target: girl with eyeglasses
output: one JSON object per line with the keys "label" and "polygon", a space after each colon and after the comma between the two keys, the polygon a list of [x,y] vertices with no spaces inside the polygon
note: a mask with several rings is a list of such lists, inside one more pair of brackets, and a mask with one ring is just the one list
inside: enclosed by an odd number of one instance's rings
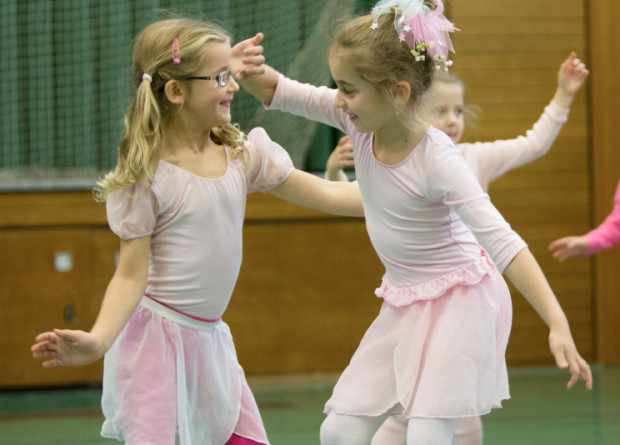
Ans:
{"label": "girl with eyeglasses", "polygon": [[[233,59],[227,32],[212,24],[188,19],[168,19],[151,24],[137,37],[133,54],[133,78],[137,88],[135,100],[125,117],[125,129],[120,142],[117,167],[96,184],[95,198],[106,203],[109,226],[120,238],[120,260],[104,296],[99,315],[90,332],[57,329],[38,335],[32,349],[34,358],[45,358],[44,367],[86,365],[105,355],[102,406],[105,419],[101,435],[133,445],[265,444],[269,443],[256,404],[237,358],[230,331],[222,319],[237,279],[242,256],[242,227],[247,193],[261,191],[309,207],[343,215],[363,216],[358,185],[329,182],[295,169],[287,152],[258,127],[246,135],[231,123],[230,105],[239,87],[230,72],[241,68],[240,58]],[[260,52],[249,59],[261,61]]]}

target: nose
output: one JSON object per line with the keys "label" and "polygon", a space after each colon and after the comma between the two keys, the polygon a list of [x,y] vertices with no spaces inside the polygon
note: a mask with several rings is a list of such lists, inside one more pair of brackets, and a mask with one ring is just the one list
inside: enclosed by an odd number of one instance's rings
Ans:
{"label": "nose", "polygon": [[334,99],[334,106],[337,108],[343,109],[345,104],[343,100],[339,91],[338,91]]}
{"label": "nose", "polygon": [[456,124],[457,122],[457,118],[455,113],[454,112],[450,112],[446,114],[446,124],[450,126],[452,126]]}
{"label": "nose", "polygon": [[232,75],[229,79],[228,87],[228,91],[232,92],[236,92],[240,89],[239,85],[235,80],[233,76]]}

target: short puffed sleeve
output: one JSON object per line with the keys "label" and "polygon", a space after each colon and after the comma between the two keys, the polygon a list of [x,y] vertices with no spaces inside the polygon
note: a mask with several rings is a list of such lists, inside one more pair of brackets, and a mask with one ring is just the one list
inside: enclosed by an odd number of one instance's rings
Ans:
{"label": "short puffed sleeve", "polygon": [[127,240],[151,235],[154,231],[157,218],[158,208],[158,203],[156,195],[152,188],[142,182],[137,183],[137,184],[119,189],[112,192],[107,198],[106,207],[108,223],[112,231],[122,239]]}
{"label": "short puffed sleeve", "polygon": [[247,138],[251,156],[251,165],[248,177],[248,193],[259,191],[264,192],[269,190],[279,185],[286,180],[295,169],[289,155],[283,147],[271,140],[263,128],[255,128],[249,132]]}

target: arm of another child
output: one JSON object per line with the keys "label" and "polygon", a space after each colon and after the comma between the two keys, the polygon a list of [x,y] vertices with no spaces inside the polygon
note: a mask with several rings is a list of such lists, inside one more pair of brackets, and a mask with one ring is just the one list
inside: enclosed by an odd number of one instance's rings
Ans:
{"label": "arm of another child", "polygon": [[359,188],[357,182],[333,182],[322,179],[312,174],[299,170],[294,170],[292,174],[282,183],[268,192],[277,197],[301,206],[323,211],[332,214],[357,217],[363,217],[364,213]]}
{"label": "arm of another child", "polygon": [[550,331],[549,338],[549,346],[558,367],[564,369],[569,368],[571,376],[566,388],[572,388],[579,379],[585,380],[587,390],[592,388],[592,376],[590,368],[586,361],[580,356],[576,348],[570,329],[568,321],[562,309],[537,262],[528,249],[522,249],[503,272],[528,301],[549,327]]}
{"label": "arm of another child", "polygon": [[337,145],[331,153],[326,163],[325,179],[332,181],[348,181],[348,178],[342,169],[349,166],[354,166],[353,153],[353,147],[352,142],[349,136],[345,135],[339,139],[339,141]]}
{"label": "arm of another child", "polygon": [[77,366],[89,364],[101,358],[110,347],[135,310],[145,291],[147,281],[151,236],[121,241],[120,256],[119,263],[106,291],[98,317],[90,332],[86,332],[79,330],[63,330],[55,329],[51,332],[40,333],[36,338],[36,343],[30,348],[34,358],[50,359],[43,362],[43,366],[47,368],[57,366]]}
{"label": "arm of another child", "polygon": [[576,256],[588,256],[604,249],[612,247],[620,242],[620,184],[619,182],[614,198],[613,210],[604,221],[600,225],[583,236],[570,236],[561,238],[552,242],[548,249],[553,252],[553,257],[560,261]]}
{"label": "arm of another child", "polygon": [[558,74],[558,86],[553,99],[559,106],[566,109],[570,108],[575,95],[589,74],[585,66],[577,56],[575,52],[571,52],[569,56],[561,65]]}
{"label": "arm of another child", "polygon": [[230,64],[230,68],[236,81],[241,84],[243,88],[263,103],[270,103],[274,95],[278,81],[278,72],[265,64],[265,58],[263,55],[263,47],[259,45],[263,39],[263,33],[258,33],[253,37],[242,41],[233,46],[231,50]]}

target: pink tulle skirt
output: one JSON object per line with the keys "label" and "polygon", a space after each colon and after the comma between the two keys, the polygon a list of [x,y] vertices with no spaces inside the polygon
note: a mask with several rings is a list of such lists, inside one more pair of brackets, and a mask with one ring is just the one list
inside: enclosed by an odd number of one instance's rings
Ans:
{"label": "pink tulle skirt", "polygon": [[512,307],[508,288],[500,273],[494,268],[483,272],[476,283],[458,284],[444,290],[442,294],[433,299],[421,300],[400,307],[384,302],[379,315],[369,327],[351,361],[334,388],[333,394],[326,404],[325,413],[334,412],[347,415],[377,416],[400,406],[404,417],[443,418],[477,416],[488,413],[492,408],[501,407],[501,401],[509,397],[509,391],[505,355],[512,319]]}
{"label": "pink tulle skirt", "polygon": [[130,445],[160,444],[167,445],[177,443],[181,445],[224,445],[234,434],[264,444],[268,443],[258,409],[238,361],[228,326],[223,321],[207,322],[195,320],[145,297],[105,357],[104,368],[102,407],[105,418],[101,433],[104,437],[116,439]]}

